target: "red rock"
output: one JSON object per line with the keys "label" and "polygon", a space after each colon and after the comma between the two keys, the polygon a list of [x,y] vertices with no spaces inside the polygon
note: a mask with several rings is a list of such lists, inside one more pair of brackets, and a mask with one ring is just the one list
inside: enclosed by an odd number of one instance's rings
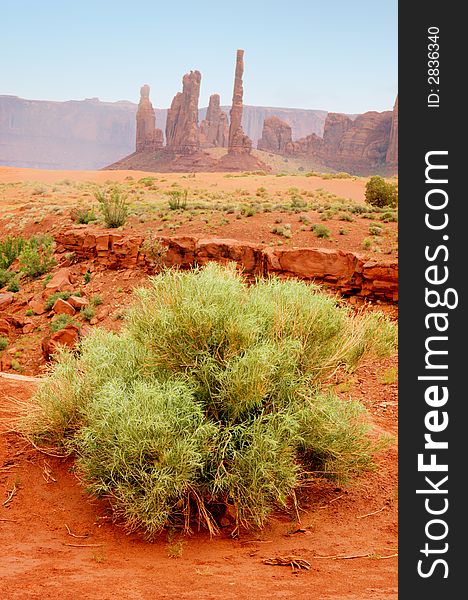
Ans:
{"label": "red rock", "polygon": [[178,92],[174,98],[167,114],[166,129],[166,145],[167,149],[177,154],[191,154],[198,151],[200,147],[198,120],[198,104],[201,79],[201,75],[199,71],[190,71],[190,73],[185,74],[183,78],[183,88],[182,92]]}
{"label": "red rock", "polygon": [[53,334],[45,337],[42,341],[42,351],[44,356],[48,361],[57,348],[61,345],[73,348],[79,339],[79,328],[73,324],[68,324],[65,328],[53,333]]}
{"label": "red rock", "polygon": [[263,126],[262,137],[258,142],[257,149],[278,154],[284,154],[288,145],[292,140],[292,130],[290,125],[277,117],[273,116],[265,119]]}
{"label": "red rock", "polygon": [[0,355],[0,370],[2,371],[6,371],[10,369],[12,365],[12,361],[11,357],[8,353],[2,352]]}
{"label": "red rock", "polygon": [[37,299],[32,299],[28,304],[28,305],[33,312],[37,315],[41,315],[45,313],[46,312],[44,304],[41,300]]}
{"label": "red rock", "polygon": [[86,298],[78,296],[70,296],[67,301],[74,309],[79,310],[89,304],[89,302]]}
{"label": "red rock", "polygon": [[393,111],[392,120],[389,143],[386,156],[386,160],[387,166],[390,170],[392,169],[396,170],[398,165],[398,95],[394,105]]}
{"label": "red rock", "polygon": [[35,323],[31,322],[27,322],[24,326],[22,330],[23,334],[27,334],[31,333],[35,330],[36,326]]}
{"label": "red rock", "polygon": [[210,97],[205,119],[200,124],[200,138],[202,147],[227,147],[229,132],[228,119],[226,113],[223,112],[220,107],[220,98],[219,94],[213,94]]}
{"label": "red rock", "polygon": [[72,290],[72,284],[70,280],[70,272],[69,268],[62,268],[57,271],[49,282],[45,287],[45,291],[47,295],[57,291],[61,291]]}
{"label": "red rock", "polygon": [[163,147],[163,134],[161,129],[156,129],[155,124],[155,112],[149,97],[150,87],[147,85],[143,85],[140,90],[140,101],[138,107],[136,118],[136,152],[151,152]]}
{"label": "red rock", "polygon": [[0,318],[0,335],[4,336],[8,336],[10,332],[11,328],[11,326],[8,320],[3,318]]}
{"label": "red rock", "polygon": [[67,314],[71,315],[71,316],[75,314],[75,310],[73,306],[65,300],[58,298],[55,302],[52,308],[52,311],[56,314]]}
{"label": "red rock", "polygon": [[0,310],[4,310],[7,306],[11,305],[14,299],[14,294],[11,292],[7,292],[5,293],[0,293]]}

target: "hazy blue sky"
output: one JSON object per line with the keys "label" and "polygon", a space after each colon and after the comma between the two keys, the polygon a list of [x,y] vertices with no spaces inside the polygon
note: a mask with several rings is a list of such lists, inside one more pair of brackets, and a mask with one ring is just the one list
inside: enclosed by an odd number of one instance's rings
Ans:
{"label": "hazy blue sky", "polygon": [[150,83],[153,106],[167,107],[181,86],[182,75],[193,68],[202,72],[200,106],[205,106],[211,93],[220,93],[222,104],[231,104],[235,54],[237,47],[245,49],[244,103],[255,105],[320,109],[351,113],[392,108],[397,91],[397,0],[220,0],[216,1],[156,0],[0,0],[0,94],[18,95],[25,98],[63,100],[96,97],[106,101],[125,100],[138,101],[140,85]]}

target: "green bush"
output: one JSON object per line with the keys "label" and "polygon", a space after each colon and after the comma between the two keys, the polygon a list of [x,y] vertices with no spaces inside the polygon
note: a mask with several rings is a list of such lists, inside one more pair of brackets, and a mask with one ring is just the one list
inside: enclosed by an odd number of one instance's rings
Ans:
{"label": "green bush", "polygon": [[0,240],[0,270],[5,270],[9,268],[20,254],[26,242],[23,237],[19,236],[15,236],[8,235],[4,239]]}
{"label": "green bush", "polygon": [[84,307],[80,310],[80,313],[84,320],[89,321],[91,321],[94,316],[95,316],[96,312],[95,308],[93,306],[89,305]]}
{"label": "green bush", "polygon": [[56,261],[53,256],[55,245],[53,238],[48,235],[38,235],[30,238],[24,245],[19,256],[19,261],[20,269],[29,277],[34,278],[43,275],[56,265]]}
{"label": "green bush", "polygon": [[2,268],[0,268],[0,289],[10,284],[11,281],[15,279],[15,273]]}
{"label": "green bush", "polygon": [[97,220],[97,218],[93,208],[91,206],[90,208],[79,205],[79,206],[73,208],[70,212],[70,216],[73,221],[79,224],[89,224],[89,223]]}
{"label": "green bush", "polygon": [[72,322],[73,320],[71,316],[67,314],[59,314],[51,321],[50,326],[52,332],[56,332],[61,330],[65,328],[68,324]]}
{"label": "green bush", "polygon": [[397,185],[387,182],[381,176],[373,176],[367,181],[365,192],[365,199],[367,203],[375,207],[395,207],[398,203],[398,190]]}
{"label": "green bush", "polygon": [[5,337],[0,335],[0,352],[2,352],[8,345],[8,339]]}
{"label": "green bush", "polygon": [[99,203],[99,207],[104,219],[106,227],[113,228],[119,227],[125,224],[128,214],[127,196],[123,194],[116,188],[112,188],[105,190],[99,190],[95,191],[94,196]]}
{"label": "green bush", "polygon": [[321,224],[315,224],[317,225],[313,225],[311,229],[318,238],[322,238],[327,239],[330,237],[330,232],[327,227]]}
{"label": "green bush", "polygon": [[166,193],[169,197],[168,203],[171,210],[184,210],[187,208],[187,204],[188,190],[180,190],[174,189],[176,190],[171,190]]}
{"label": "green bush", "polygon": [[49,295],[45,303],[44,302],[44,307],[46,311],[50,311],[52,308],[56,300],[59,299],[68,300],[68,298],[72,295],[79,295],[79,293],[77,294],[72,293],[74,292],[68,291],[59,291]]}
{"label": "green bush", "polygon": [[165,526],[182,525],[188,532],[192,518],[198,518],[215,534],[220,506],[230,504],[237,515],[237,526],[262,525],[275,506],[287,507],[293,490],[317,477],[330,477],[343,481],[370,466],[377,444],[368,437],[369,426],[360,403],[343,401],[319,388],[338,366],[351,369],[368,353],[388,354],[396,346],[396,329],[387,317],[375,311],[357,315],[305,282],[262,279],[249,287],[233,269],[210,264],[205,269],[188,272],[167,271],[150,279],[150,287],[136,290],[137,301],[127,315],[121,334],[96,329],[81,340],[79,355],[63,350],[49,377],[40,385],[31,411],[23,423],[23,430],[38,443],[58,446],[76,453],[79,473],[93,495],[111,497],[117,515],[123,518],[130,530],[142,527],[150,537]]}

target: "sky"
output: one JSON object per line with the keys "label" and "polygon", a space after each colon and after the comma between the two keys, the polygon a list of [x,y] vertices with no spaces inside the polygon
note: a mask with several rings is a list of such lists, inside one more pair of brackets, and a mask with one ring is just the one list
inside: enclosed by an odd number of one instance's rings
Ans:
{"label": "sky", "polygon": [[210,94],[219,92],[223,106],[231,103],[236,49],[245,49],[244,103],[250,105],[314,109],[351,113],[392,109],[397,92],[397,0],[198,0],[59,0],[0,0],[0,93],[41,100],[78,100],[95,97],[103,101],[129,100],[138,103],[140,86],[145,83],[151,86],[151,101],[156,108],[167,108],[175,94],[180,90],[183,73],[196,69],[202,73],[200,107],[207,105]]}

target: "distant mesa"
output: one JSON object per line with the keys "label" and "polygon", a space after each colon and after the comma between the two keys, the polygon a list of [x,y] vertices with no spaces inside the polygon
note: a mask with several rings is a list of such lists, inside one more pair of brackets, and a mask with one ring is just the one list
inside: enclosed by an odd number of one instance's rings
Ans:
{"label": "distant mesa", "polygon": [[[166,146],[163,145],[161,130],[155,127],[155,113],[149,98],[149,86],[145,85],[141,88],[141,97],[136,118],[136,144],[134,153],[110,165],[106,169],[128,169],[165,172],[208,171],[242,171],[259,169],[267,171],[271,168],[251,154],[252,142],[242,129],[243,99],[243,50],[238,50],[237,54],[233,96],[229,128],[226,114],[220,109],[220,99],[218,94],[212,94],[205,118],[199,126],[198,119],[198,107],[201,79],[201,73],[197,70],[184,74],[182,82],[182,91],[176,94],[167,112],[166,127]],[[215,147],[227,147],[227,153],[219,159],[210,156],[204,149]]]}

